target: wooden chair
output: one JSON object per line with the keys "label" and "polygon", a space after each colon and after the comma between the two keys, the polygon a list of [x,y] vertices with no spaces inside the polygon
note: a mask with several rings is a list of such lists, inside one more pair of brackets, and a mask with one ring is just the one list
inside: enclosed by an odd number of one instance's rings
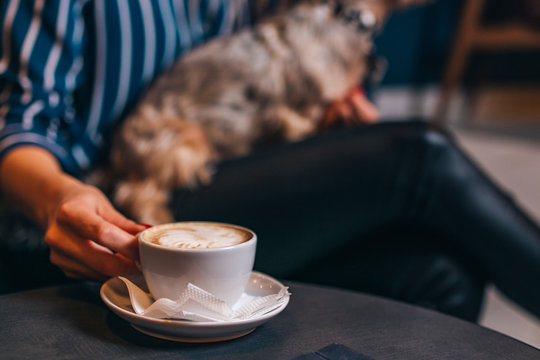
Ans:
{"label": "wooden chair", "polygon": [[533,28],[523,23],[518,22],[499,25],[482,25],[482,16],[486,0],[465,0],[460,21],[442,81],[441,89],[435,114],[434,121],[443,123],[447,122],[449,106],[456,89],[459,85],[471,54],[475,51],[485,51],[496,52],[517,49],[540,49],[540,28]]}

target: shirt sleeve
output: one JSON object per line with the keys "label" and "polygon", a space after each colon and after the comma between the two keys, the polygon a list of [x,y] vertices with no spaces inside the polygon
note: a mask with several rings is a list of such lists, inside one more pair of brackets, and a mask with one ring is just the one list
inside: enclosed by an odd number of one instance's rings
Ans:
{"label": "shirt sleeve", "polygon": [[77,167],[70,153],[75,116],[72,101],[72,93],[79,85],[79,76],[82,66],[82,44],[84,36],[84,21],[82,20],[81,1],[61,0],[10,0],[1,2],[0,9],[0,106],[0,160],[9,151],[19,146],[31,144],[47,149],[58,159],[65,170],[73,173]]}

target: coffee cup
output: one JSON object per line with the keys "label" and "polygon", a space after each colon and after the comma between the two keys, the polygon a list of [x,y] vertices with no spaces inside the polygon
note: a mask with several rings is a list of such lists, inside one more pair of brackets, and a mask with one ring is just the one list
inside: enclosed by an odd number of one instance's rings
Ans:
{"label": "coffee cup", "polygon": [[257,237],[253,231],[237,225],[211,222],[178,222],[154,226],[139,233],[138,240],[142,272],[150,292],[154,299],[168,298],[176,301],[189,283],[195,285],[223,300],[231,307],[244,291],[252,271],[255,256]]}

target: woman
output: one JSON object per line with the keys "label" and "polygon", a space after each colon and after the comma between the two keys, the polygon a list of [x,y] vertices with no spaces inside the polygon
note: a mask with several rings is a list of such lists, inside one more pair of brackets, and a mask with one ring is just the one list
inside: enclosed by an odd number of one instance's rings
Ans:
{"label": "woman", "polygon": [[[446,134],[417,121],[403,124],[383,124],[331,131],[299,143],[284,145],[220,164],[213,184],[194,191],[178,190],[172,202],[179,220],[197,219],[232,222],[253,228],[261,237],[255,268],[278,277],[323,282],[382,294],[433,307],[472,320],[478,315],[484,280],[494,281],[508,295],[535,314],[540,315],[540,291],[535,284],[540,277],[540,231],[535,224],[502,193],[463,154]],[[19,236],[2,233],[2,242],[12,251],[3,260],[4,266],[28,270],[29,253],[20,249],[44,247],[43,234],[51,262],[70,278],[102,279],[136,271],[137,250],[134,234],[148,226],[124,218],[102,192],[79,179],[101,159],[115,124],[127,113],[149,82],[183,52],[215,36],[226,34],[251,21],[253,7],[246,1],[199,0],[172,1],[10,1],[1,4],[2,36],[0,71],[3,127],[0,139],[1,185],[8,209],[16,208],[43,231]],[[373,122],[378,114],[361,93],[355,92],[334,107],[329,116],[347,117],[360,122]],[[4,228],[14,230],[20,216],[4,215]],[[52,280],[42,264],[24,284],[36,279],[36,272]],[[277,6],[276,2],[267,2],[268,9]]]}

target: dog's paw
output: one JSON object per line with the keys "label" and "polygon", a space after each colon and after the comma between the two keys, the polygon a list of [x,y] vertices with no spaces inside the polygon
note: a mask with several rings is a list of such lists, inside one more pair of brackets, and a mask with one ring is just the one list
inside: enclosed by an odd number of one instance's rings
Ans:
{"label": "dog's paw", "polygon": [[283,136],[286,140],[291,141],[295,141],[300,140],[305,137],[315,132],[317,127],[315,121],[311,119],[305,117],[296,112],[290,108],[285,106],[283,106],[278,109],[278,118],[280,122]]}
{"label": "dog's paw", "polygon": [[130,217],[136,221],[141,223],[154,224],[154,225],[173,221],[173,217],[172,213],[168,207],[168,201],[169,195],[167,190],[160,188],[156,182],[152,179],[145,179],[138,181],[123,181],[118,183],[113,194],[113,200],[115,205]]}

